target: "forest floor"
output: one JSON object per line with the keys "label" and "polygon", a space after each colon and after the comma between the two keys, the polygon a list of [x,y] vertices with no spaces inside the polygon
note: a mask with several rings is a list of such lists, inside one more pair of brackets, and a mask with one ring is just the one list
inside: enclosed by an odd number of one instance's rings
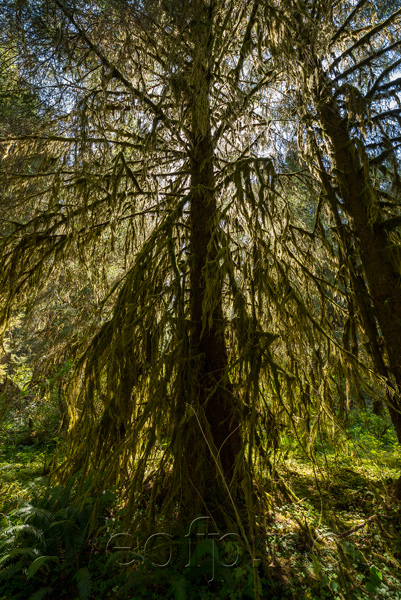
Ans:
{"label": "forest floor", "polygon": [[[124,598],[128,600],[171,598],[178,600],[193,599],[236,600],[255,597],[255,585],[259,586],[262,599],[332,600],[401,600],[401,507],[392,494],[394,483],[399,474],[400,456],[392,435],[383,429],[380,434],[355,426],[354,441],[343,444],[341,451],[335,451],[327,444],[317,449],[314,461],[298,451],[289,440],[284,440],[277,461],[277,486],[271,476],[260,482],[271,512],[259,525],[262,533],[256,540],[255,553],[260,559],[256,580],[252,561],[245,558],[230,569],[218,569],[208,563],[209,574],[203,569],[183,569],[182,561],[162,569],[147,561],[132,569],[130,582],[126,569],[119,570],[107,554],[106,547],[111,533],[118,530],[117,519],[111,518],[98,536],[88,539],[83,532],[81,547],[75,547],[71,560],[67,560],[71,537],[64,539],[62,532],[50,557],[32,541],[33,554],[27,559],[15,540],[19,529],[29,523],[27,504],[23,512],[12,513],[18,497],[34,504],[46,488],[46,471],[56,444],[30,442],[4,435],[0,437],[0,516],[4,524],[0,538],[0,600],[23,599],[41,600],[57,591],[61,600],[100,600]],[[47,536],[60,525],[60,510],[53,516],[47,504]],[[64,523],[72,523],[79,533],[80,517],[72,516],[67,500],[62,513]],[[93,499],[88,499],[89,517]],[[234,549],[226,545],[225,552],[232,553]],[[60,581],[69,582],[59,589]],[[208,553],[203,546],[202,559]],[[210,581],[210,567],[215,581]]]}

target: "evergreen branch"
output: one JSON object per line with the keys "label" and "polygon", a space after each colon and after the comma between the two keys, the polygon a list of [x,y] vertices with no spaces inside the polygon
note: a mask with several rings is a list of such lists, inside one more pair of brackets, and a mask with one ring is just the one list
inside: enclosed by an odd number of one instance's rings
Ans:
{"label": "evergreen branch", "polygon": [[253,4],[251,13],[248,20],[247,27],[245,33],[243,37],[242,44],[239,53],[237,64],[234,69],[234,80],[236,86],[239,80],[240,74],[244,64],[245,59],[250,49],[252,42],[252,30],[256,22],[258,11],[260,4],[260,0],[253,0]]}
{"label": "evergreen branch", "polygon": [[[399,92],[401,88],[401,77],[400,77],[388,82],[378,87],[374,90],[375,93],[378,93],[390,90],[393,88],[399,88],[393,91],[395,92]],[[366,97],[370,97],[373,96],[373,91],[374,87],[368,93]],[[396,66],[397,65],[401,64],[401,60],[396,62]]]}
{"label": "evergreen branch", "polygon": [[401,83],[401,78],[396,79],[385,84],[379,87],[380,82],[386,77],[390,75],[391,72],[398,68],[401,63],[401,59],[390,65],[385,69],[384,69],[376,79],[373,85],[370,89],[365,96],[365,98],[370,98],[374,95],[376,91],[379,92],[397,85]]}
{"label": "evergreen branch", "polygon": [[[390,46],[381,49],[370,53],[366,58],[350,67],[340,74],[335,77],[333,81],[337,82],[338,81],[347,77],[356,71],[361,69],[369,65],[373,61],[388,52],[390,52],[401,46],[401,40],[398,40]],[[401,8],[400,11],[401,14]]]}
{"label": "evergreen branch", "polygon": [[[351,55],[354,50],[367,43],[376,35],[395,21],[398,16],[401,15],[401,7],[389,16],[389,17],[373,27],[350,47],[345,50],[341,55],[336,58],[330,66],[330,71],[332,71],[347,55]],[[397,46],[401,42],[396,42],[393,47]],[[384,51],[387,52],[390,47]]]}
{"label": "evergreen branch", "polygon": [[348,26],[351,22],[354,17],[363,7],[369,0],[359,0],[358,4],[355,7],[350,13],[343,24],[343,25],[338,28],[331,38],[329,43],[329,47],[335,43],[341,36],[345,31]]}
{"label": "evergreen branch", "polygon": [[59,0],[55,0],[56,5],[58,6],[79,33],[93,53],[100,59],[101,63],[109,69],[110,73],[122,83],[132,94],[136,98],[145,104],[151,111],[157,119],[159,119],[171,129],[170,121],[159,106],[152,101],[146,94],[134,86],[131,81],[125,77],[121,70],[100,50],[99,46],[92,41],[89,36],[77,23],[72,12]]}
{"label": "evergreen branch", "polygon": [[396,216],[383,221],[377,222],[375,225],[378,229],[388,231],[392,231],[401,226],[401,216]]}

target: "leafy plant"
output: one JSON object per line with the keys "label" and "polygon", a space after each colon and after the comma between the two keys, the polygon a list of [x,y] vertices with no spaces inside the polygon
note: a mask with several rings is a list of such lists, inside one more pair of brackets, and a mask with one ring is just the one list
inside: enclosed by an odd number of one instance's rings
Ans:
{"label": "leafy plant", "polygon": [[73,593],[81,600],[86,600],[89,596],[91,585],[91,574],[88,566],[89,536],[98,530],[105,523],[102,515],[106,506],[113,497],[108,491],[95,498],[84,493],[78,497],[76,486],[76,476],[64,487],[58,486],[49,488],[44,495],[29,502],[22,500],[18,508],[12,511],[7,519],[7,525],[0,535],[0,594],[6,592],[13,598],[27,597],[27,591],[31,592],[30,600],[39,600],[63,589],[66,595]]}

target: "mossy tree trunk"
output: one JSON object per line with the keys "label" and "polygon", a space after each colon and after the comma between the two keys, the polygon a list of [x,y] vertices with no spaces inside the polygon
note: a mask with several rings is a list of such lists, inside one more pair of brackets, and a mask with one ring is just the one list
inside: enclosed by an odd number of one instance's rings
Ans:
{"label": "mossy tree trunk", "polygon": [[[395,60],[390,53],[395,47],[388,44],[398,22],[399,11],[395,9],[392,15],[384,15],[381,21],[365,16],[363,3],[345,5],[341,27],[333,17],[332,6],[317,2],[310,9],[296,0],[284,0],[279,9],[268,9],[267,14],[271,19],[271,51],[297,90],[296,101],[301,126],[299,140],[304,159],[313,177],[319,178],[323,189],[322,200],[326,202],[334,219],[340,263],[347,274],[347,285],[358,307],[358,319],[367,339],[367,345],[377,373],[387,384],[387,405],[398,439],[401,444],[401,303],[400,262],[397,253],[398,243],[391,239],[387,219],[397,228],[401,219],[382,207],[378,201],[383,191],[383,180],[391,191],[393,211],[399,204],[395,191],[397,187],[397,133],[386,126],[389,112],[385,110],[384,98],[399,91],[399,83],[385,82],[390,76]],[[374,164],[387,174],[382,180],[374,174]],[[384,164],[390,156],[393,163],[390,169]],[[376,56],[385,57],[384,63],[376,62]],[[381,152],[372,158],[371,149]],[[310,157],[311,152],[317,163],[312,164]],[[368,132],[373,143],[366,143]],[[360,32],[354,34],[357,21]],[[375,52],[371,49],[374,40]]]}
{"label": "mossy tree trunk", "polygon": [[217,487],[233,484],[235,462],[241,453],[242,445],[237,403],[228,372],[228,357],[225,338],[225,327],[222,306],[222,284],[218,274],[219,230],[219,213],[216,200],[213,158],[214,152],[211,131],[208,60],[207,50],[210,46],[209,25],[206,19],[198,27],[198,38],[195,44],[198,50],[192,83],[191,130],[192,140],[190,220],[190,341],[195,375],[194,396],[191,400],[196,416],[189,421],[194,429],[188,437],[188,446],[185,450],[188,464],[188,471],[194,475],[193,482],[205,500],[216,492],[214,481],[218,482]]}
{"label": "mossy tree trunk", "polygon": [[335,102],[331,97],[324,97],[319,100],[318,115],[324,132],[330,144],[332,161],[336,171],[339,188],[344,202],[344,207],[351,220],[351,228],[359,243],[359,254],[372,300],[375,313],[382,335],[388,359],[390,370],[395,379],[397,387],[395,396],[387,406],[399,440],[401,444],[401,404],[399,397],[401,386],[401,297],[400,276],[395,267],[391,257],[390,242],[380,223],[374,222],[369,213],[372,209],[372,201],[370,191],[371,182],[366,179],[355,144],[351,139]]}
{"label": "mossy tree trunk", "polygon": [[[362,326],[369,341],[370,351],[377,372],[394,390],[394,394],[388,394],[387,405],[398,439],[401,444],[401,300],[400,267],[391,251],[391,241],[380,217],[370,170],[369,157],[360,139],[353,138],[350,131],[351,109],[348,105],[348,114],[341,113],[334,91],[335,87],[326,70],[317,49],[314,29],[305,24],[299,13],[294,13],[292,21],[293,33],[302,43],[296,47],[294,59],[302,67],[303,77],[296,82],[302,90],[301,111],[305,111],[305,104],[308,100],[315,109],[314,123],[319,129],[319,134],[314,130],[314,147],[319,166],[320,179],[334,217],[343,252],[349,266],[350,284],[359,308]],[[355,240],[358,248],[350,253],[349,232]],[[357,254],[362,264],[362,275],[356,273]],[[330,159],[331,169],[330,175],[325,165],[323,154]],[[347,214],[348,222],[341,216],[340,212]],[[320,144],[322,134],[325,147]],[[341,205],[337,196],[341,198]]]}

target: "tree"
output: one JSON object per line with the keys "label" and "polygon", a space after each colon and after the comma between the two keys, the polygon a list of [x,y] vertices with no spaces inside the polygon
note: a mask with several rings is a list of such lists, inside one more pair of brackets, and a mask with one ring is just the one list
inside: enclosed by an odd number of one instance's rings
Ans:
{"label": "tree", "polygon": [[[259,464],[274,470],[268,454],[278,446],[279,428],[289,423],[310,448],[322,422],[335,414],[336,373],[344,373],[342,356],[355,366],[358,359],[336,339],[335,320],[344,308],[336,303],[337,284],[332,272],[338,261],[322,211],[318,183],[298,165],[295,151],[284,156],[286,141],[283,124],[292,123],[295,101],[278,99],[277,86],[283,90],[276,50],[266,36],[262,2],[141,2],[136,1],[27,3],[7,0],[3,13],[12,31],[20,36],[19,69],[53,108],[45,126],[23,135],[3,137],[2,180],[11,197],[30,209],[28,222],[16,221],[2,243],[1,271],[2,321],[5,325],[12,307],[55,276],[72,253],[101,281],[104,268],[114,261],[114,282],[104,277],[103,296],[95,310],[103,315],[86,335],[69,394],[70,428],[65,447],[69,455],[56,472],[61,476],[95,474],[100,486],[122,483],[129,500],[128,519],[134,514],[137,495],[152,483],[151,508],[162,502],[165,512],[176,507],[190,515],[206,510],[237,518],[242,496],[251,522],[255,513],[254,475]],[[302,224],[294,209],[297,193],[318,214],[311,231],[306,230],[312,218],[308,211]],[[280,23],[275,6],[268,6],[266,15]],[[28,174],[26,168],[35,156],[35,171]]]}
{"label": "tree", "polygon": [[[208,509],[239,494],[242,484],[249,491],[256,450],[265,451],[261,442],[267,422],[273,439],[277,438],[273,412],[263,400],[264,421],[255,417],[264,391],[260,373],[268,371],[280,396],[280,376],[290,385],[291,377],[275,363],[268,347],[280,336],[269,328],[269,319],[282,308],[287,314],[290,303],[298,317],[304,300],[291,289],[288,268],[282,265],[275,250],[286,222],[281,222],[285,204],[274,191],[274,166],[270,157],[259,157],[265,139],[267,91],[263,87],[275,74],[250,55],[259,4],[255,1],[245,11],[241,4],[199,1],[195,3],[108,3],[90,8],[87,4],[21,5],[18,14],[12,2],[5,13],[26,41],[20,60],[22,69],[39,85],[34,57],[42,62],[43,94],[50,96],[57,115],[44,131],[5,140],[14,153],[28,161],[34,153],[40,162],[35,175],[41,187],[34,200],[35,214],[27,224],[17,224],[5,243],[1,270],[6,307],[51,276],[70,252],[77,252],[85,262],[94,255],[98,270],[99,252],[108,253],[120,242],[125,248],[115,284],[109,291],[114,303],[113,313],[91,340],[79,364],[76,381],[83,381],[70,405],[72,458],[66,464],[67,473],[80,468],[84,474],[102,463],[103,484],[127,478],[134,493],[143,486],[152,458],[159,458],[153,499],[172,465],[165,506],[179,498],[188,511],[196,513],[206,504]],[[30,203],[25,174],[6,169],[3,177],[15,197]],[[161,456],[155,440],[165,438],[167,445]]]}
{"label": "tree", "polygon": [[[118,265],[121,276],[111,291],[115,304],[113,314],[93,338],[80,364],[85,383],[76,401],[83,403],[81,415],[70,408],[75,422],[71,431],[75,454],[71,469],[90,470],[95,461],[107,464],[111,459],[125,460],[119,476],[136,458],[133,490],[142,486],[157,439],[167,435],[168,445],[159,467],[160,473],[174,462],[168,498],[172,501],[181,493],[188,511],[198,511],[202,503],[219,503],[230,485],[233,496],[244,476],[242,462],[245,448],[239,422],[243,408],[229,372],[222,299],[227,277],[235,287],[234,264],[228,250],[229,227],[224,232],[221,223],[229,220],[230,203],[223,196],[240,158],[245,158],[258,139],[253,129],[257,115],[252,116],[247,140],[242,133],[234,142],[235,129],[243,126],[245,111],[251,111],[268,73],[243,69],[256,10],[244,11],[233,4],[194,2],[191,7],[178,3],[164,4],[108,3],[99,8],[57,2],[52,6],[22,4],[15,25],[27,40],[20,64],[37,83],[29,53],[40,59],[47,70],[44,89],[54,81],[54,105],[60,111],[53,130],[8,140],[27,161],[38,153],[41,161],[36,173],[42,187],[35,202],[37,213],[26,225],[18,224],[6,242],[9,252],[2,256],[3,281],[8,283],[6,306],[10,306],[15,294],[27,294],[31,284],[50,276],[65,253],[109,246],[109,250],[122,239],[126,247],[124,265]],[[19,198],[27,197],[23,175],[5,171],[6,182]],[[230,39],[225,30],[229,20],[239,34]],[[76,443],[82,435],[90,435],[90,446]],[[8,19],[16,16],[14,3],[8,5]],[[105,471],[115,480],[118,468]],[[182,480],[195,489],[181,488]]]}
{"label": "tree", "polygon": [[[29,132],[32,126],[38,122],[38,98],[34,90],[30,88],[21,76],[15,63],[16,51],[15,39],[10,36],[9,43],[0,46],[0,136],[9,135],[16,135]],[[3,343],[0,349],[0,400],[1,404],[0,413],[0,423],[7,413],[8,408],[21,392],[18,386],[13,383],[9,376],[13,368],[11,351],[16,349],[11,347],[6,348]],[[0,204],[1,217],[0,222],[0,236],[6,236],[10,230],[9,221],[18,217],[18,205],[7,193],[2,193]],[[18,156],[15,162],[18,166]]]}
{"label": "tree", "polygon": [[399,29],[401,10],[397,4],[360,1],[355,5],[351,3],[308,3],[288,1],[276,6],[265,4],[271,30],[270,49],[285,72],[286,85],[291,89],[299,119],[299,143],[305,162],[322,187],[322,201],[328,206],[334,222],[341,263],[348,274],[348,281],[345,288],[348,304],[358,306],[358,312],[353,317],[363,331],[377,372],[389,386],[387,404],[398,438],[401,443],[401,410],[400,393],[401,371],[401,299],[399,253],[399,143],[398,128],[400,116],[399,102],[401,79],[396,77],[400,61]]}

